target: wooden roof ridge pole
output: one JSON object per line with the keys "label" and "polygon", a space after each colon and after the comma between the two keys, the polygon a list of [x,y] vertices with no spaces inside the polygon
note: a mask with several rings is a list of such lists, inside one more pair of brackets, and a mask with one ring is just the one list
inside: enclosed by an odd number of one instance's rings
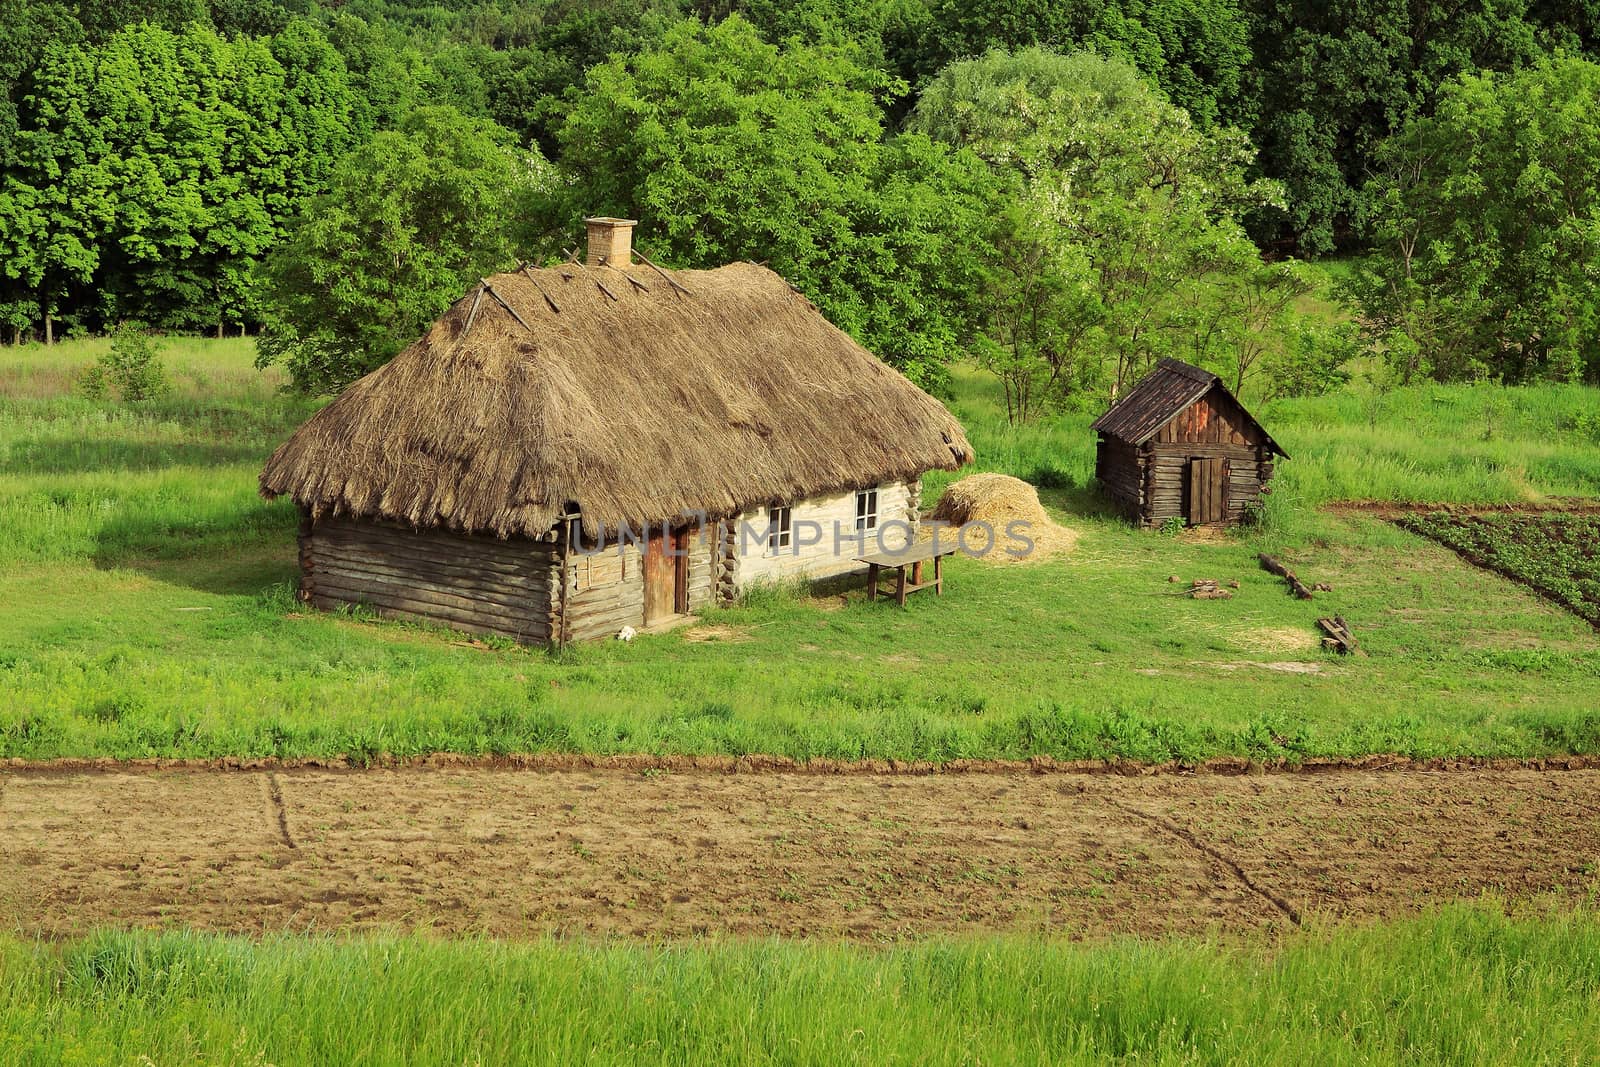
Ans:
{"label": "wooden roof ridge pole", "polygon": [[[568,263],[574,266],[587,276],[591,273],[585,264],[579,260],[575,249],[568,251]],[[618,301],[619,297],[597,277],[592,277],[593,281],[602,292],[613,301]]]}
{"label": "wooden roof ridge pole", "polygon": [[603,262],[603,266],[619,274],[634,287],[644,292],[650,292],[650,287],[621,268],[617,268],[608,262]]}
{"label": "wooden roof ridge pole", "polygon": [[483,283],[475,296],[465,325],[461,335],[462,341],[468,335],[475,321],[487,283]]}
{"label": "wooden roof ridge pole", "polygon": [[525,262],[520,265],[520,270],[530,281],[539,292],[553,312],[560,314],[559,306],[541,284]]}
{"label": "wooden roof ridge pole", "polygon": [[649,259],[641,248],[635,243],[633,250],[640,260],[655,271],[673,287],[687,296],[693,296],[692,292],[680,283],[668,272]]}
{"label": "wooden roof ridge pole", "polygon": [[485,290],[526,330],[530,333],[534,332],[531,327],[502,295],[497,292],[487,278],[480,279]]}

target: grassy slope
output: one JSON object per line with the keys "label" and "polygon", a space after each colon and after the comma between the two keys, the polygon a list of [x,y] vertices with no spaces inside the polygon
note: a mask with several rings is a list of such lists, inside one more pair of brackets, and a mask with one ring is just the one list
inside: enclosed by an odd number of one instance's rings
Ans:
{"label": "grassy slope", "polygon": [[[1355,395],[1274,404],[1263,413],[1295,459],[1284,464],[1265,528],[1221,543],[1196,543],[1135,530],[1104,513],[1089,484],[1093,444],[1082,415],[1016,431],[1004,425],[982,380],[962,377],[956,407],[971,429],[984,466],[1040,480],[1048,503],[1083,536],[1073,556],[1040,566],[1003,568],[956,560],[944,598],[917,597],[905,613],[855,602],[836,612],[792,596],[770,595],[715,617],[734,640],[690,644],[683,633],[575,648],[562,655],[474,646],[447,632],[298,612],[293,602],[293,512],[254,495],[260,460],[311,408],[280,397],[249,366],[248,345],[186,341],[173,356],[177,396],[133,412],[59,395],[89,345],[7,352],[0,359],[0,704],[0,756],[296,755],[557,750],[768,753],[805,757],[1117,756],[1151,761],[1234,753],[1269,757],[1369,753],[1524,755],[1600,750],[1600,714],[1582,696],[1600,677],[1600,642],[1590,627],[1508,582],[1471,570],[1444,549],[1375,521],[1338,519],[1315,509],[1329,498],[1510,501],[1548,494],[1600,495],[1600,450],[1578,415],[1596,402],[1584,389],[1412,388],[1368,405]],[[1291,600],[1254,563],[1256,550],[1276,551],[1337,591],[1312,606]],[[1345,614],[1374,657],[1344,662],[1311,648],[1317,612]],[[1164,580],[1170,575],[1240,579],[1235,601],[1189,602]],[[930,500],[947,478],[928,479]]]}
{"label": "grassy slope", "polygon": [[1600,923],[1588,912],[1510,919],[1491,909],[1461,907],[1387,926],[1297,932],[1279,946],[1112,943],[1092,946],[1000,940],[931,943],[875,951],[827,945],[723,943],[664,946],[270,939],[260,943],[192,935],[108,934],[63,947],[0,941],[0,1061],[21,1065],[206,1062],[289,1065],[330,1063],[1051,1064],[1121,1062],[1207,1064],[1517,1064],[1575,1062],[1600,1027]]}

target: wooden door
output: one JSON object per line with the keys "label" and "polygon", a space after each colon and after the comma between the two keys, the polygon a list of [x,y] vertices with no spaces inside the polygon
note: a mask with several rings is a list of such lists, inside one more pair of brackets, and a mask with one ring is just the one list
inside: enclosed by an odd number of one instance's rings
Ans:
{"label": "wooden door", "polygon": [[1191,525],[1217,524],[1225,522],[1228,512],[1228,463],[1225,458],[1217,457],[1203,458],[1197,457],[1189,460],[1188,495],[1188,520]]}
{"label": "wooden door", "polygon": [[661,527],[655,526],[649,530],[647,542],[643,554],[642,574],[644,585],[644,622],[647,626],[675,614],[676,573],[675,561],[668,551],[668,541],[663,538]]}

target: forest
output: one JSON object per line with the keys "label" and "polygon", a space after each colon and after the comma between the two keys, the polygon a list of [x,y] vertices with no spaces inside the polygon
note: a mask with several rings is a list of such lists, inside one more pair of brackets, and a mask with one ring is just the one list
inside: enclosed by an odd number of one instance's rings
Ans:
{"label": "forest", "polygon": [[[128,330],[257,335],[261,363],[281,363],[301,392],[330,393],[391,357],[482,273],[565,256],[587,214],[640,218],[640,247],[659,263],[702,268],[742,258],[767,263],[869,348],[928,388],[943,390],[958,362],[978,363],[999,378],[1010,420],[1098,405],[1167,354],[1212,368],[1249,399],[1316,394],[1343,380],[1355,359],[1382,381],[1600,382],[1600,305],[1594,278],[1600,215],[1600,0],[1331,0],[1023,0],[532,0],[10,0],[0,12],[0,327],[11,344]],[[1328,293],[1347,314],[1307,313],[1311,292]]]}

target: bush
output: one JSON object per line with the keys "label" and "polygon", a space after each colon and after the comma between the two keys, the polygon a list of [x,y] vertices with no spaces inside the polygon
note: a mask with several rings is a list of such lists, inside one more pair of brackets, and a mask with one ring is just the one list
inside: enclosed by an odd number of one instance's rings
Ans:
{"label": "bush", "polygon": [[141,324],[125,322],[117,327],[112,335],[110,351],[84,370],[79,379],[79,391],[89,399],[103,400],[114,396],[124,402],[135,402],[159,398],[169,391],[170,385],[160,358],[160,346]]}

